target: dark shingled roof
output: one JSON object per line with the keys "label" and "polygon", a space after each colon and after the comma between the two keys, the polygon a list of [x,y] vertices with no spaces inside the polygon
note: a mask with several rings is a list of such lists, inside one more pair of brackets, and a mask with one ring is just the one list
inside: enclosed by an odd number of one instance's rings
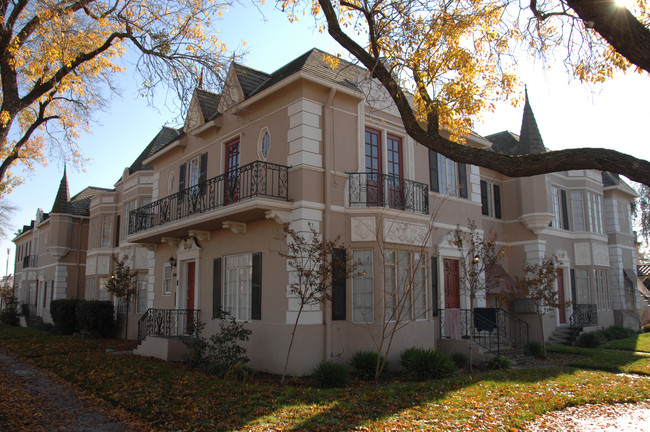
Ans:
{"label": "dark shingled roof", "polygon": [[501,132],[487,136],[486,139],[493,143],[492,150],[502,153],[512,155],[522,155],[527,154],[542,153],[546,151],[544,144],[531,107],[526,90],[525,102],[522,119],[521,130],[519,135],[506,131]]}
{"label": "dark shingled roof", "polygon": [[358,91],[358,87],[355,84],[360,76],[365,74],[366,70],[342,59],[336,59],[338,63],[334,68],[326,61],[327,57],[332,55],[321,50],[314,48],[272,73],[268,79],[259,85],[250,95],[254,95],[292,75],[300,71],[304,71],[322,79],[345,86]]}
{"label": "dark shingled roof", "polygon": [[266,73],[259,71],[253,69],[237,63],[233,63],[234,69],[245,98],[248,98],[253,92],[256,89],[271,77]]}
{"label": "dark shingled roof", "polygon": [[68,204],[70,200],[69,190],[67,180],[67,167],[64,166],[64,171],[51,212],[49,213],[69,213]]}
{"label": "dark shingled roof", "polygon": [[67,213],[80,216],[89,216],[90,199],[99,193],[111,191],[114,189],[110,189],[95,187],[87,187],[71,198],[68,204],[69,211]]}
{"label": "dark shingled roof", "polygon": [[621,183],[621,179],[617,173],[605,172],[601,172],[601,173],[603,184],[606,187],[619,185]]}
{"label": "dark shingled roof", "polygon": [[143,164],[143,161],[160,150],[179,136],[179,131],[171,127],[164,126],[142,152],[129,168],[129,175],[140,170],[148,170],[152,168]]}
{"label": "dark shingled roof", "polygon": [[217,107],[220,99],[220,95],[200,88],[196,88],[195,94],[198,99],[199,105],[202,112],[203,118],[207,120],[217,113]]}

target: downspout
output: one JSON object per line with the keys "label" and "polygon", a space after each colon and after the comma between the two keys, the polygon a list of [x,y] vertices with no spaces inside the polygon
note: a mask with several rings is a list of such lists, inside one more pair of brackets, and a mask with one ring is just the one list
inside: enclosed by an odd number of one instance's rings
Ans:
{"label": "downspout", "polygon": [[[323,240],[329,240],[331,231],[331,193],[330,170],[332,169],[333,161],[332,157],[334,149],[334,144],[332,135],[333,127],[332,105],[336,92],[336,88],[331,88],[325,105],[323,109],[323,147],[324,173],[323,181],[324,197],[325,206],[323,216]],[[324,341],[325,345],[324,350],[324,360],[331,360],[332,352],[332,321],[331,302],[325,302],[323,310],[325,323],[324,332]]]}

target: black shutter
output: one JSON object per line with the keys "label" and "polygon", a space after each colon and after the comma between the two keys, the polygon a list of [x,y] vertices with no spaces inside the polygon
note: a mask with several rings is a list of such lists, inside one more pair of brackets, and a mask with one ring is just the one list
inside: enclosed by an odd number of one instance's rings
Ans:
{"label": "black shutter", "polygon": [[430,181],[430,190],[434,192],[439,192],[438,168],[437,167],[437,153],[429,149]]}
{"label": "black shutter", "polygon": [[565,230],[569,230],[569,221],[568,212],[567,199],[567,195],[565,190],[561,190],[561,201],[562,211],[563,223],[563,227]]}
{"label": "black shutter", "polygon": [[438,259],[435,257],[431,257],[431,268],[432,290],[432,299],[431,304],[432,312],[433,316],[438,316],[439,311],[438,310],[439,307],[438,302],[439,295],[438,288]]}
{"label": "black shutter", "polygon": [[185,189],[186,181],[186,164],[184,163],[180,165],[179,170],[178,191],[178,200],[177,200],[180,204],[183,200],[184,195],[183,193]]}
{"label": "black shutter", "polygon": [[500,186],[496,185],[493,186],[494,202],[494,213],[495,217],[500,219],[502,218],[501,207]]}
{"label": "black shutter", "polygon": [[482,211],[483,216],[484,215],[489,215],[488,189],[488,183],[482,180],[480,182],[481,195]]}
{"label": "black shutter", "polygon": [[570,270],[571,286],[572,304],[575,305],[576,303],[576,282],[575,271],[576,270],[572,269]]}
{"label": "black shutter", "polygon": [[119,247],[120,232],[121,226],[121,219],[120,215],[117,215],[116,220],[115,238],[115,242],[114,247]]}
{"label": "black shutter", "polygon": [[219,312],[222,306],[221,298],[222,294],[221,283],[221,258],[215,258],[213,261],[213,310],[212,317],[215,318],[219,316]]}
{"label": "black shutter", "polygon": [[200,158],[199,175],[198,182],[201,186],[200,190],[201,194],[205,194],[205,186],[204,184],[207,180],[207,162],[208,152],[201,154]]}
{"label": "black shutter", "polygon": [[346,281],[347,283],[346,270],[347,253],[346,249],[337,248],[333,250],[332,263],[332,320],[346,320]]}
{"label": "black shutter", "polygon": [[262,253],[252,253],[252,301],[251,306],[252,310],[251,317],[254,320],[261,320],[261,311],[262,269]]}
{"label": "black shutter", "polygon": [[459,194],[460,198],[468,198],[467,173],[467,168],[465,163],[458,163],[458,172]]}

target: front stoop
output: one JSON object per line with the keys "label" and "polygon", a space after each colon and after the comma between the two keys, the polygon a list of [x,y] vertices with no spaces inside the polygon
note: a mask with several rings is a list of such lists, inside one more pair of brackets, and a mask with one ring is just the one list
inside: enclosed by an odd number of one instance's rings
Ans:
{"label": "front stoop", "polygon": [[187,348],[183,343],[181,339],[177,337],[164,337],[149,335],[136,348],[133,352],[136,355],[158,358],[167,361],[183,361],[183,355],[187,352]]}
{"label": "front stoop", "polygon": [[557,327],[551,335],[547,339],[547,344],[559,345],[563,345],[572,346],[575,341],[582,331],[582,328],[568,327]]}

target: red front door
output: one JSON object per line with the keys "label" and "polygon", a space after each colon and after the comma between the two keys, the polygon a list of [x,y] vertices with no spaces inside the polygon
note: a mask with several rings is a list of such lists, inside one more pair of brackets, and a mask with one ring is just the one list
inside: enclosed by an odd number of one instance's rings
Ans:
{"label": "red front door", "polygon": [[452,259],[444,259],[444,293],[445,309],[460,309],[459,269],[459,261]]}
{"label": "red front door", "polygon": [[558,304],[560,305],[559,309],[559,323],[562,324],[566,323],[565,299],[564,286],[563,269],[557,269],[557,278],[558,300]]}
{"label": "red front door", "polygon": [[[195,308],[194,304],[195,302],[195,263],[190,261],[187,265],[187,288],[186,305],[186,309],[191,310]],[[187,313],[187,318],[186,322],[187,326],[187,333],[192,333],[194,326],[194,313]]]}

